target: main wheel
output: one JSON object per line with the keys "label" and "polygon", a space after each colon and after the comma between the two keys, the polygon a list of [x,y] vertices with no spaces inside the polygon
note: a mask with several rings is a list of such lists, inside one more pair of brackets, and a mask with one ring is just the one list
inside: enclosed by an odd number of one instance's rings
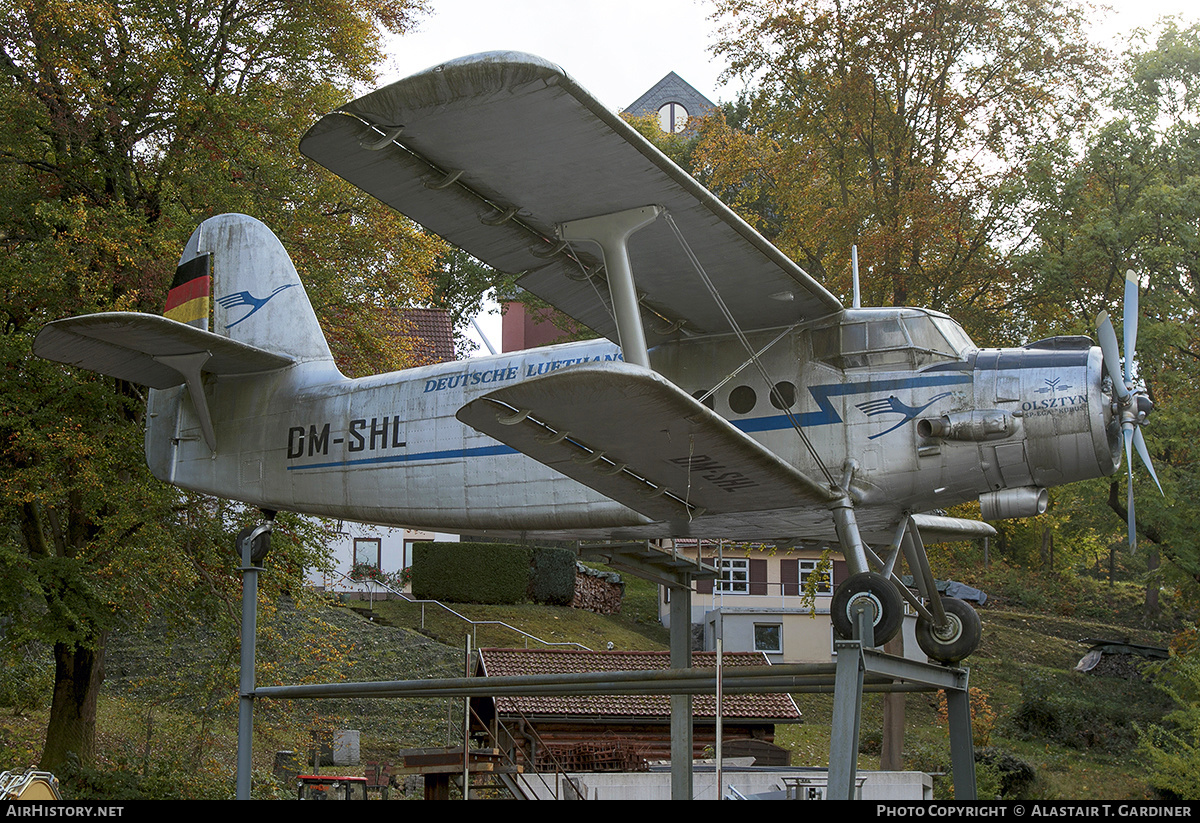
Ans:
{"label": "main wheel", "polygon": [[928,620],[919,617],[916,626],[916,637],[919,647],[931,659],[944,663],[956,663],[972,654],[978,647],[981,640],[981,622],[973,607],[960,599],[943,597],[941,601],[948,622],[940,631]]}
{"label": "main wheel", "polygon": [[840,637],[848,639],[853,637],[855,621],[853,608],[864,601],[868,604],[874,615],[872,619],[875,645],[881,646],[893,638],[901,628],[904,612],[902,599],[891,582],[878,573],[865,572],[853,576],[843,581],[834,594],[831,606],[831,617],[834,628]]}

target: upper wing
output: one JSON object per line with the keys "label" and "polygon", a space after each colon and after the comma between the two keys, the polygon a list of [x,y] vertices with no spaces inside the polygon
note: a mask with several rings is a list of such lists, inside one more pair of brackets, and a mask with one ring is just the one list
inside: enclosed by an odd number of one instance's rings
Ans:
{"label": "upper wing", "polygon": [[[501,52],[464,57],[407,78],[363,97],[322,118],[301,140],[301,152],[488,264],[506,272],[526,272],[519,284],[598,333],[616,341],[616,329],[607,307],[608,291],[590,247],[560,250],[554,227],[564,222],[650,205],[665,207],[744,330],[777,327],[840,310],[834,296],[555,65],[529,55]],[[631,237],[629,251],[649,346],[685,332],[704,334],[731,330],[662,218]]]}
{"label": "upper wing", "polygon": [[626,364],[610,362],[577,366],[496,390],[463,406],[456,415],[461,421],[576,480],[655,520],[686,520],[699,515],[756,512],[807,505],[822,507],[836,495],[801,473],[664,378],[651,371]]}

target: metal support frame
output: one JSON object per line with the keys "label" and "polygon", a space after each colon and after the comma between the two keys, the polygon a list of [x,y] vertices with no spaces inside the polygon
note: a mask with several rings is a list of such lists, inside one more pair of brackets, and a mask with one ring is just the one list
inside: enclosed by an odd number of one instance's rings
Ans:
{"label": "metal support frame", "polygon": [[[834,693],[835,701],[829,768],[829,797],[850,797],[855,778],[862,696],[866,692],[930,692],[944,689],[948,697],[951,753],[956,799],[969,800],[976,798],[975,775],[966,670],[916,662],[877,651],[857,639],[839,642],[836,663],[808,664],[782,664],[758,667],[729,667],[723,673],[723,693]],[[671,669],[644,671],[584,673],[516,677],[425,679],[371,683],[340,683],[263,687],[255,691],[258,698],[297,699],[362,697],[383,698],[424,697],[450,698],[468,696],[491,697],[529,695],[715,694],[717,686],[714,670]]]}
{"label": "metal support frame", "polygon": [[253,710],[256,693],[255,669],[258,573],[264,569],[253,565],[252,552],[256,540],[262,537],[269,543],[273,523],[269,521],[258,526],[248,535],[238,541],[237,547],[240,555],[243,579],[239,689],[238,739],[236,761],[236,799],[243,800],[250,799],[252,763]]}
{"label": "metal support frame", "polygon": [[[238,799],[249,798],[249,766],[253,700],[257,698],[296,699],[342,698],[467,697],[657,694],[671,697],[672,769],[672,799],[692,798],[692,695],[723,693],[834,693],[834,709],[828,775],[828,797],[852,799],[855,788],[863,692],[946,691],[955,798],[972,801],[977,796],[968,688],[969,670],[912,661],[874,650],[873,626],[864,603],[855,613],[856,638],[836,643],[837,660],[829,664],[782,664],[757,667],[735,667],[724,670],[719,684],[716,671],[691,669],[690,633],[691,585],[683,585],[690,572],[702,577],[715,576],[715,570],[692,563],[689,570],[670,554],[662,553],[657,576],[671,578],[671,668],[667,670],[584,673],[486,678],[473,677],[358,683],[336,683],[255,688],[253,678],[253,614],[246,620],[246,586],[244,590],[242,704],[244,714],[239,714]],[[581,553],[632,554],[640,548],[635,544],[580,547]],[[258,569],[250,566],[250,538],[242,543],[244,573],[256,576]],[[245,766],[245,794],[243,790],[243,762]]]}
{"label": "metal support frame", "polygon": [[[670,698],[671,762],[671,795],[673,800],[690,800],[692,796],[693,776],[693,719],[691,694],[672,694]],[[673,587],[670,593],[670,667],[674,670],[691,669],[691,585],[684,587]]]}
{"label": "metal support frame", "polygon": [[862,656],[862,648],[874,646],[873,615],[869,613],[869,604],[863,602],[852,606],[857,637],[854,641],[837,641],[835,645],[837,674],[835,682],[829,769],[827,778],[828,798],[854,800],[857,759],[861,726],[861,708],[865,667]]}

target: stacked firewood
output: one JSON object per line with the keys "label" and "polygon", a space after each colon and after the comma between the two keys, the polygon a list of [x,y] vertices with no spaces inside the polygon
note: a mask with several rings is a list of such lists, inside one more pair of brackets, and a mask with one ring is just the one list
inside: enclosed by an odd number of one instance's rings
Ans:
{"label": "stacked firewood", "polygon": [[588,568],[581,564],[577,566],[573,607],[601,614],[616,614],[620,612],[624,589],[624,583],[620,580],[620,576],[611,572],[602,572]]}

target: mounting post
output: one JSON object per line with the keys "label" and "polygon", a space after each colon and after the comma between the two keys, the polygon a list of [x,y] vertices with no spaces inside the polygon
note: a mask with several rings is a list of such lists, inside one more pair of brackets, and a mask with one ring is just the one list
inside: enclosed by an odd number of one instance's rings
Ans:
{"label": "mounting post", "polygon": [[[670,707],[671,754],[671,800],[691,800],[693,787],[693,733],[692,694],[672,694],[669,699]],[[687,587],[672,587],[670,594],[670,669],[690,669],[692,665],[691,652],[691,585]]]}
{"label": "mounting post", "polygon": [[861,724],[861,713],[865,666],[862,649],[874,647],[873,617],[868,603],[862,602],[850,606],[854,612],[855,640],[838,640],[834,645],[837,652],[830,757],[827,779],[827,798],[853,800],[856,784],[857,757]]}
{"label": "mounting post", "polygon": [[237,536],[236,547],[239,553],[243,578],[239,691],[238,737],[236,761],[236,799],[249,800],[251,791],[253,715],[255,692],[256,618],[257,610],[258,573],[263,570],[254,563],[260,561],[269,548],[272,523],[269,519],[253,530],[245,529]]}

